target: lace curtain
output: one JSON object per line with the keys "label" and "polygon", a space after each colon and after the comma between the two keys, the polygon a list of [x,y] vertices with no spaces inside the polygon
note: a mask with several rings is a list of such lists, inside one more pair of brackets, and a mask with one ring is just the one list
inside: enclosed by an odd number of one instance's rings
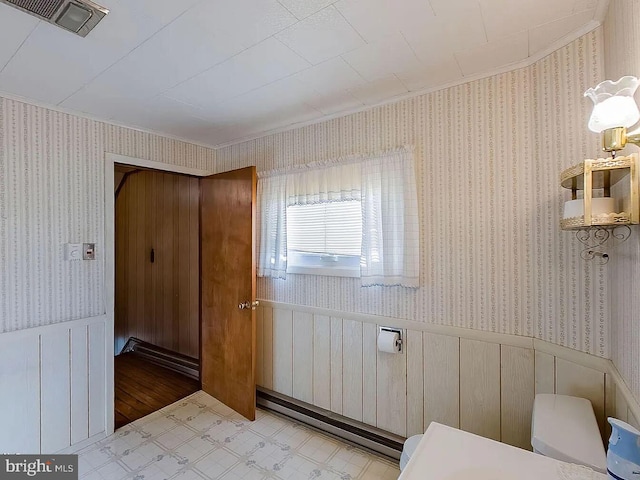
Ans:
{"label": "lace curtain", "polygon": [[302,171],[286,174],[287,206],[323,203],[354,200],[361,200],[361,162],[352,163],[316,166]]}
{"label": "lace curtain", "polygon": [[259,174],[258,185],[258,275],[263,277],[286,278],[286,206],[351,200],[361,200],[363,222],[361,264],[361,286],[373,285],[419,287],[419,222],[415,167],[412,147],[404,147],[388,152],[367,156],[355,156],[283,170],[277,170]]}
{"label": "lace curtain", "polygon": [[258,255],[257,276],[286,279],[286,257],[287,253],[286,230],[286,208],[287,204],[286,189],[286,179],[281,176],[259,178],[257,186],[257,221]]}
{"label": "lace curtain", "polygon": [[362,197],[363,229],[361,263],[361,281],[363,286],[378,285],[401,285],[407,287],[419,287],[419,223],[417,193],[413,156],[410,152],[401,151],[369,160],[362,169]]}

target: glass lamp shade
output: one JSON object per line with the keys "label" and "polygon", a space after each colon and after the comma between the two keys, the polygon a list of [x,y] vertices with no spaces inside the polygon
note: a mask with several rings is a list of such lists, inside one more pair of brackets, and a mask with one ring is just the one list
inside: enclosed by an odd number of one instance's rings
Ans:
{"label": "glass lamp shade", "polygon": [[589,97],[594,103],[594,107],[589,120],[588,126],[591,131],[598,133],[611,128],[622,127],[630,128],[640,120],[640,112],[634,97],[635,92],[640,84],[638,78],[631,76],[624,76],[616,82],[609,81],[605,81],[593,88],[588,89],[584,94],[585,97]]}

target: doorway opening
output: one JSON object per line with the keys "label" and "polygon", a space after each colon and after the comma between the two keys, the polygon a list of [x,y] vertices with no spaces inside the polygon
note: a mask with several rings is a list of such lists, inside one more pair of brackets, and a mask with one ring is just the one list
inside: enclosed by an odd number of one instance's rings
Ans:
{"label": "doorway opening", "polygon": [[200,216],[200,185],[198,177],[119,164],[114,164],[115,232],[114,386],[115,400],[114,408],[115,428],[119,428],[200,390]]}

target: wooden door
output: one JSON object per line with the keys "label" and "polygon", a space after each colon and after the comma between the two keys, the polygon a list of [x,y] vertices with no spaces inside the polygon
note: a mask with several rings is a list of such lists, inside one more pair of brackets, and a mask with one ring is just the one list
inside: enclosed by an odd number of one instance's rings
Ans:
{"label": "wooden door", "polygon": [[202,389],[250,420],[255,420],[256,391],[255,374],[256,352],[256,322],[253,308],[239,308],[240,304],[255,301],[256,287],[254,238],[255,233],[256,173],[255,166],[202,178],[201,183],[200,225],[201,259],[201,373]]}

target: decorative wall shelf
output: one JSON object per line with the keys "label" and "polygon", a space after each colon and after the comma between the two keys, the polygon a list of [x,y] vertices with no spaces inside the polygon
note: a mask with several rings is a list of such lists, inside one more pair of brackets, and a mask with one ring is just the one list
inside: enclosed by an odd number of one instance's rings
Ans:
{"label": "decorative wall shelf", "polygon": [[[564,214],[560,223],[561,229],[575,231],[577,239],[585,246],[581,255],[584,260],[600,259],[601,263],[607,263],[609,258],[602,250],[610,239],[623,242],[632,234],[629,225],[640,224],[640,209],[638,159],[637,153],[627,156],[593,160],[588,159],[562,172],[560,176],[561,186],[572,191],[571,200],[565,203]],[[612,198],[612,187],[616,195]],[[583,198],[578,198],[581,191]]]}
{"label": "decorative wall shelf", "polygon": [[[561,229],[566,230],[576,230],[585,229],[593,226],[606,227],[613,227],[640,223],[640,204],[638,194],[638,154],[633,154],[628,156],[594,160],[588,159],[562,172],[560,176],[561,186],[571,190],[573,202],[565,203],[565,215],[561,222]],[[627,181],[629,186],[624,198],[615,199],[611,198],[611,188],[622,181]],[[602,190],[602,196],[594,197],[594,191]],[[582,191],[582,199],[577,198],[580,191]],[[611,206],[613,210],[606,208]]]}

